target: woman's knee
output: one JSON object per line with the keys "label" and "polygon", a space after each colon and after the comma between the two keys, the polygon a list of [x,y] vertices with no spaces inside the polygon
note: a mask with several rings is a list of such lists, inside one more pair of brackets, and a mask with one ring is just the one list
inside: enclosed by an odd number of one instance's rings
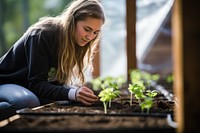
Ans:
{"label": "woman's knee", "polygon": [[17,109],[27,108],[31,108],[39,106],[40,104],[39,100],[36,95],[29,90],[21,86],[13,84],[3,84],[5,85],[0,85],[0,97],[1,101],[5,101],[9,103],[13,107]]}

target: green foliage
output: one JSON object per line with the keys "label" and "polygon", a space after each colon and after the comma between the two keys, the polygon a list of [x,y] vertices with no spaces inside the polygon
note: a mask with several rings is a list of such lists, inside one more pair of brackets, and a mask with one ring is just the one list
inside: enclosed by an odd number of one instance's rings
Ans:
{"label": "green foliage", "polygon": [[102,82],[102,78],[100,77],[97,78],[93,79],[92,78],[91,82],[93,86],[93,90],[94,90],[96,91],[100,89]]}
{"label": "green foliage", "polygon": [[110,86],[110,82],[112,84],[116,84],[120,89],[122,86],[126,81],[124,76],[122,76],[114,77],[108,76],[104,78],[98,77],[96,78],[91,80],[91,82],[93,86],[93,90],[97,91],[100,90],[101,90],[109,86]]}
{"label": "green foliage", "polygon": [[[4,54],[23,34],[27,29],[28,27],[29,26],[38,21],[41,17],[48,16],[55,16],[60,14],[68,4],[71,0],[1,0],[1,5],[0,12],[1,20],[0,27],[3,27],[1,31],[0,32],[2,33],[0,37],[1,40],[4,40],[4,44],[0,44],[0,56]],[[26,8],[23,7],[26,5]],[[3,49],[3,47],[5,48],[7,49]]]}
{"label": "green foliage", "polygon": [[91,82],[93,85],[93,89],[96,90],[101,90],[98,96],[100,97],[100,101],[103,102],[104,108],[104,113],[107,114],[107,106],[111,107],[111,103],[113,99],[114,100],[117,96],[120,96],[121,91],[120,93],[119,89],[125,81],[125,79],[121,76],[115,78],[113,77],[107,76],[109,77],[107,77],[103,79],[99,77],[95,79],[94,78]]}
{"label": "green foliage", "polygon": [[129,88],[128,89],[131,94],[130,101],[130,105],[132,105],[132,96],[134,93],[135,98],[139,100],[140,102],[141,100],[141,99],[145,98],[144,94],[143,93],[145,89],[145,87],[143,83],[144,82],[137,81],[139,82],[137,82],[133,84],[129,84]]}
{"label": "green foliage", "polygon": [[160,91],[154,90],[150,91],[150,90],[145,91],[147,92],[146,95],[151,98],[154,98],[159,92]]}
{"label": "green foliage", "polygon": [[157,74],[151,74],[143,71],[137,70],[139,69],[135,69],[130,71],[130,77],[132,84],[129,84],[128,91],[129,89],[130,95],[130,105],[132,105],[133,94],[136,99],[138,99],[139,104],[141,108],[142,112],[144,112],[144,109],[147,109],[147,113],[149,113],[149,111],[152,106],[154,97],[159,93],[157,90],[146,90],[151,84],[152,82],[156,81],[161,77]]}
{"label": "green foliage", "polygon": [[110,82],[108,87],[103,88],[103,91],[102,89],[98,96],[100,97],[100,101],[103,102],[104,108],[104,113],[107,114],[107,109],[108,103],[110,108],[111,106],[112,99],[113,100],[118,96],[119,96],[121,92],[120,92],[117,84],[116,83],[112,83]]}
{"label": "green foliage", "polygon": [[[23,16],[24,18],[21,8],[22,10],[22,1],[20,0],[3,0],[4,4],[5,4],[2,10],[4,10],[4,14],[3,12],[2,17],[3,18],[1,26],[3,27],[3,31],[2,31],[4,35],[1,37],[0,38],[4,39],[6,44],[7,44],[6,48],[9,49],[18,38],[22,35],[24,31],[23,26]],[[5,44],[0,44],[3,45]],[[4,52],[3,50],[2,52]],[[4,37],[6,38],[3,38]]]}
{"label": "green foliage", "polygon": [[140,103],[140,106],[143,114],[145,108],[146,110],[147,108],[147,113],[149,113],[149,111],[153,104],[153,100],[155,96],[159,93],[157,90],[151,90],[153,91],[147,90],[146,92],[146,96],[143,102]]}
{"label": "green foliage", "polygon": [[160,77],[160,75],[158,74],[151,74],[147,72],[139,70],[140,69],[134,69],[130,70],[130,78],[132,83],[140,81],[143,81],[145,86],[147,87],[151,85],[152,82],[157,81]]}
{"label": "green foliage", "polygon": [[131,95],[130,98],[130,105],[132,105],[132,96],[134,93],[135,98],[138,99],[139,104],[141,108],[142,112],[144,112],[144,109],[147,109],[147,113],[149,113],[149,111],[152,106],[153,102],[152,102],[154,97],[159,93],[157,90],[151,90],[153,91],[147,90],[145,90],[145,86],[142,84],[141,83],[143,82],[139,82],[134,84],[129,84],[129,88],[128,89]]}
{"label": "green foliage", "polygon": [[145,108],[146,110],[147,108],[147,114],[149,114],[149,111],[153,104],[153,98],[147,97],[146,97],[143,102],[139,103],[140,106],[143,114]]}
{"label": "green foliage", "polygon": [[168,75],[166,78],[166,82],[171,83],[172,83],[174,79],[172,74]]}

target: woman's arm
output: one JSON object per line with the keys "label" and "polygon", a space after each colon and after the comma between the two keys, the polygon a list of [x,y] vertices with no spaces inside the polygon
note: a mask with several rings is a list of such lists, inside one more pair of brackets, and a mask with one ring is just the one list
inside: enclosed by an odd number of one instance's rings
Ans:
{"label": "woman's arm", "polygon": [[52,36],[48,36],[48,34],[42,32],[41,34],[35,33],[37,34],[31,35],[30,35],[25,43],[25,52],[27,60],[28,74],[27,78],[28,78],[29,89],[35,93],[38,97],[54,100],[70,100],[68,96],[70,89],[69,87],[67,88],[61,85],[55,84],[48,82],[48,73],[50,69],[50,68],[56,66],[51,66],[53,58],[51,57],[56,56],[54,52],[53,46],[56,45]]}

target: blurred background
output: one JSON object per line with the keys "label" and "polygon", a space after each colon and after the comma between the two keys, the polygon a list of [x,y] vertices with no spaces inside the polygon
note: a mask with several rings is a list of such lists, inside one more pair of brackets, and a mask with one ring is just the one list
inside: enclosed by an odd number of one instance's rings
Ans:
{"label": "blurred background", "polygon": [[70,1],[70,0],[20,0],[0,0],[0,56],[1,56],[19,39],[30,25],[38,21],[40,17],[51,15],[51,16],[58,15]]}
{"label": "blurred background", "polygon": [[[138,68],[153,73],[159,73],[162,75],[166,75],[172,73],[172,67],[173,59],[171,53],[171,9],[173,4],[173,0],[136,0],[137,12],[136,32],[137,58],[138,64]],[[0,0],[0,56],[6,53],[7,50],[21,37],[28,27],[39,20],[39,18],[46,16],[53,16],[57,15],[62,12],[65,7],[72,0]],[[100,44],[100,77],[113,76],[117,76],[122,75],[126,76],[127,72],[126,41],[126,0],[100,0],[104,6],[106,14],[108,21],[103,29],[102,38]],[[90,76],[89,79],[93,77]]]}

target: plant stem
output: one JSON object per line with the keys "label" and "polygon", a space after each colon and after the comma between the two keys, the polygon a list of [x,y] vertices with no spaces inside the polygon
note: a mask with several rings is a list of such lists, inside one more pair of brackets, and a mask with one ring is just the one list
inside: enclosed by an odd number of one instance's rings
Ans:
{"label": "plant stem", "polygon": [[132,91],[130,94],[130,107],[132,104]]}
{"label": "plant stem", "polygon": [[103,102],[104,108],[104,113],[107,114],[107,102]]}
{"label": "plant stem", "polygon": [[149,108],[147,108],[147,114],[149,114]]}

